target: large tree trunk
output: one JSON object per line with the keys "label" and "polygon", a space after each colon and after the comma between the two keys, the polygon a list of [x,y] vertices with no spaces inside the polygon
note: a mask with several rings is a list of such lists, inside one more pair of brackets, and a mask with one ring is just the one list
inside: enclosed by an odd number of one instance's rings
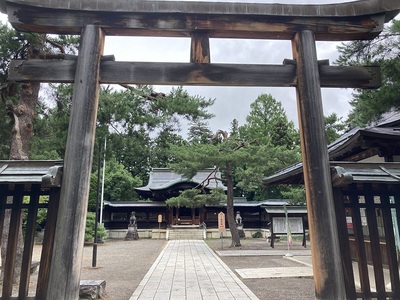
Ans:
{"label": "large tree trunk", "polygon": [[237,228],[236,225],[234,211],[234,205],[233,201],[234,195],[234,184],[232,171],[232,167],[228,166],[226,170],[226,174],[227,192],[227,217],[228,225],[230,229],[232,240],[231,247],[237,247],[241,246],[239,233]]}
{"label": "large tree trunk", "polygon": [[[35,114],[35,108],[38,101],[38,96],[40,87],[40,83],[25,83],[21,85],[20,94],[20,100],[18,105],[14,105],[11,101],[7,101],[7,109],[13,117],[14,126],[13,124],[11,146],[9,159],[13,160],[28,160],[30,144],[33,133],[33,122]],[[2,268],[5,262],[8,239],[8,234],[10,226],[10,219],[11,211],[6,209],[3,231],[2,233],[1,254]],[[14,281],[18,281],[20,274],[20,269],[22,261],[23,246],[22,227],[20,227],[19,231],[18,246],[16,256],[16,268],[14,274]],[[34,58],[38,56],[40,52],[39,47],[31,46],[28,53],[28,58]],[[1,281],[4,273],[2,269],[1,276]],[[12,197],[9,197],[8,202],[12,201]]]}

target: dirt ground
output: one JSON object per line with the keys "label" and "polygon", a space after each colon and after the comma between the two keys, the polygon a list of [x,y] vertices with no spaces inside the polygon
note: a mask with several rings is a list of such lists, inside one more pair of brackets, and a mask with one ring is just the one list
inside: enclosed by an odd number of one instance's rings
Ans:
{"label": "dirt ground", "polygon": [[131,241],[119,240],[108,240],[103,244],[99,244],[97,250],[97,259],[96,268],[92,268],[93,254],[93,246],[85,246],[84,253],[84,259],[82,265],[81,280],[106,280],[106,286],[107,300],[124,300],[129,299],[166,244],[166,240],[140,239]]}
{"label": "dirt ground", "polygon": [[[235,269],[248,268],[261,268],[284,267],[289,267],[304,266],[280,256],[242,256],[238,257],[220,256],[220,258],[242,281],[258,298],[262,300],[266,299],[271,300],[302,300],[315,299],[315,291],[313,279],[309,278],[299,278],[243,279],[235,272]],[[230,240],[224,240],[223,250],[221,240],[215,239],[205,241],[214,251],[244,250],[270,250],[272,249],[265,239],[250,239],[241,239],[241,247],[229,248]],[[286,250],[287,246],[286,242],[276,242],[274,249],[277,250],[279,249]],[[306,248],[301,246],[301,242],[295,242],[291,249],[301,250]],[[308,245],[307,249],[311,249]]]}
{"label": "dirt ground", "polygon": [[[166,244],[166,240],[141,239],[136,241],[114,240],[108,240],[103,244],[98,245],[97,252],[96,267],[92,268],[93,256],[93,246],[85,246],[81,275],[81,280],[106,280],[107,300],[125,300],[129,299]],[[307,278],[254,279],[242,279],[238,276],[260,299],[280,300],[305,299],[315,299],[313,279]],[[302,266],[295,262],[285,259],[281,256],[237,256],[233,257],[219,256],[233,271],[239,268],[291,267]],[[214,251],[237,250],[267,250],[271,248],[265,239],[241,239],[242,247],[229,248],[230,239],[223,239],[223,247],[220,239],[205,241]],[[275,243],[275,250],[288,248],[285,242]],[[291,249],[304,249],[299,243],[294,245]],[[33,286],[38,272],[30,278]],[[35,253],[40,253],[40,246],[35,246]]]}

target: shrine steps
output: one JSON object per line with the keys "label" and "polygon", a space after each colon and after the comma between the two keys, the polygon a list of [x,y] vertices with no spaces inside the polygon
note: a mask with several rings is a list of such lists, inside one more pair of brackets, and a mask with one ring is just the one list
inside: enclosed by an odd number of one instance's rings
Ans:
{"label": "shrine steps", "polygon": [[189,226],[174,226],[170,228],[167,229],[167,239],[170,240],[193,240],[191,239],[198,240],[205,239],[205,233],[204,229],[201,228],[201,229],[197,226],[193,226],[187,225]]}

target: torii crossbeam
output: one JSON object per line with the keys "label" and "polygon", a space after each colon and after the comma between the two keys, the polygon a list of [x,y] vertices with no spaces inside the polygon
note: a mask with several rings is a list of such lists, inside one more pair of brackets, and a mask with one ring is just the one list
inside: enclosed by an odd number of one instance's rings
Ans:
{"label": "torii crossbeam", "polygon": [[[314,271],[314,279],[317,299],[343,299],[347,298],[340,253],[324,129],[324,121],[322,107],[321,86],[370,88],[379,86],[379,71],[372,68],[355,68],[333,67],[317,61],[315,42],[319,40],[338,41],[375,38],[383,29],[384,24],[396,16],[400,10],[400,2],[396,0],[365,0],[339,4],[319,5],[301,5],[169,1],[119,0],[0,0],[1,11],[7,14],[12,25],[19,30],[43,33],[68,34],[81,34],[81,47],[77,59],[14,61],[11,67],[10,79],[17,81],[74,82],[74,92],[66,152],[58,222],[47,295],[47,299],[76,299],[78,294],[80,268],[82,259],[83,239],[94,139],[99,83],[123,83],[266,86],[296,86],[301,140]],[[101,58],[105,35],[172,37],[191,37],[190,64],[161,63],[131,63],[108,61]],[[209,38],[226,38],[291,40],[294,60],[281,66],[211,64],[209,44]],[[157,68],[158,72],[148,72]]]}

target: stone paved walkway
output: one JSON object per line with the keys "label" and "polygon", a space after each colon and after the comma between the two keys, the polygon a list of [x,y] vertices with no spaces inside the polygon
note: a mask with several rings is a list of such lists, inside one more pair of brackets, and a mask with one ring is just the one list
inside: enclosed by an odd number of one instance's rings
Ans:
{"label": "stone paved walkway", "polygon": [[168,243],[129,300],[154,300],[158,299],[162,300],[171,299],[175,300],[186,299],[194,300],[201,299],[211,300],[224,299],[228,300],[236,299],[240,300],[251,299],[258,299],[214,252],[201,240],[173,240]]}

